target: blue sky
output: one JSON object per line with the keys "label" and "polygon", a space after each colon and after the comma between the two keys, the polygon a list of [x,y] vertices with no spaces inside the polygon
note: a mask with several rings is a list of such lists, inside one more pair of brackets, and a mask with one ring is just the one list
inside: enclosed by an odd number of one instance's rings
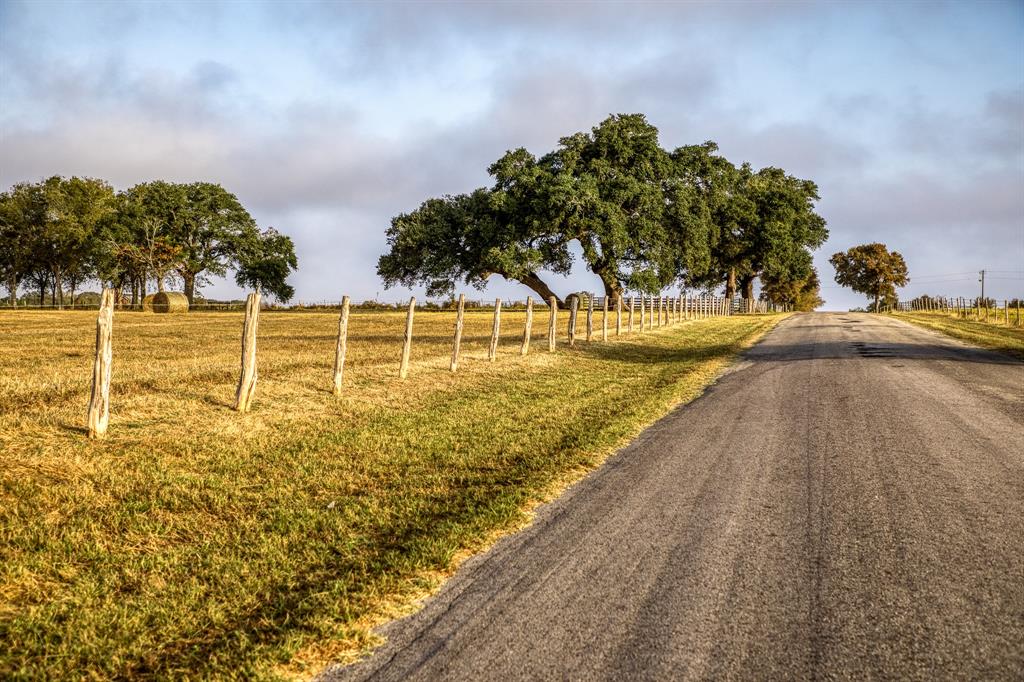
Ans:
{"label": "blue sky", "polygon": [[[775,166],[818,182],[831,237],[816,257],[828,309],[863,305],[863,296],[835,287],[827,256],[861,242],[881,241],[905,254],[913,282],[901,294],[975,295],[977,269],[991,270],[987,291],[1000,298],[1024,294],[1024,5],[1020,2],[920,3],[281,3],[2,3],[0,7],[0,182],[5,186],[54,174],[103,177],[120,189],[148,179],[216,181],[237,195],[263,227],[273,226],[294,237],[301,264],[293,280],[301,301],[336,300],[342,295],[397,300],[410,292],[383,288],[374,272],[389,220],[434,195],[463,192],[489,183],[485,168],[509,148],[524,146],[538,154],[552,149],[559,137],[594,126],[610,113],[642,112],[659,128],[665,148],[714,139],[732,161]],[[598,288],[598,280],[578,261],[571,278],[550,277],[558,293]],[[526,288],[495,278],[481,295],[523,298]],[[234,285],[220,281],[204,290],[209,297],[235,295]]]}

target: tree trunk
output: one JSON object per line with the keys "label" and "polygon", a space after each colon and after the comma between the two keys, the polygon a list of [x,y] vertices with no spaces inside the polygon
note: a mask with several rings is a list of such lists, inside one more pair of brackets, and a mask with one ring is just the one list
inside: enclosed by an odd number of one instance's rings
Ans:
{"label": "tree trunk", "polygon": [[189,272],[181,272],[184,285],[184,293],[186,296],[190,305],[194,304],[195,278],[197,273]]}
{"label": "tree trunk", "polygon": [[[564,301],[560,298],[548,287],[546,283],[537,276],[536,273],[531,272],[518,279],[521,283],[527,286],[539,295],[546,301],[549,301],[553,296],[560,307],[564,307]],[[186,282],[186,295],[189,294],[188,284]],[[508,278],[512,280],[517,278]]]}
{"label": "tree trunk", "polygon": [[743,277],[741,281],[743,297],[749,300],[753,300],[753,285],[755,276],[751,275]]}
{"label": "tree trunk", "polygon": [[879,310],[879,306],[880,292],[876,289],[875,293],[874,302],[874,306],[873,311],[877,313]]}
{"label": "tree trunk", "polygon": [[600,262],[591,265],[591,271],[598,275],[602,282],[606,296],[614,298],[622,294],[622,287],[615,274]]}
{"label": "tree trunk", "polygon": [[7,284],[9,289],[10,301],[12,306],[17,306],[17,298],[18,280],[16,276],[12,274],[9,276]]}
{"label": "tree trunk", "polygon": [[735,268],[729,268],[726,286],[726,298],[731,301],[735,298],[737,289],[737,277]]}

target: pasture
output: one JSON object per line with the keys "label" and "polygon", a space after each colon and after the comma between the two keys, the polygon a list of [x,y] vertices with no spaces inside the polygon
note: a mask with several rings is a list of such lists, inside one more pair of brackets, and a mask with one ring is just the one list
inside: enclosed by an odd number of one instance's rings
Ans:
{"label": "pasture", "polygon": [[243,677],[303,676],[329,661],[355,656],[372,644],[371,626],[407,610],[469,555],[528,521],[530,509],[571,483],[673,406],[696,397],[738,352],[774,325],[782,315],[747,315],[682,322],[601,342],[565,344],[565,315],[560,315],[558,350],[546,351],[546,311],[537,310],[531,354],[519,356],[523,312],[504,312],[497,361],[487,362],[491,312],[467,310],[459,373],[449,372],[453,312],[418,312],[409,379],[398,379],[404,312],[352,312],[342,395],[330,395],[337,313],[264,312],[259,320],[258,385],[250,413],[231,411],[238,376],[242,314],[192,313],[184,316],[114,313],[110,430],[104,440],[87,440],[84,429],[95,338],[96,312],[0,312],[0,574],[0,678]]}
{"label": "pasture", "polygon": [[893,313],[898,318],[970,343],[1002,352],[1024,359],[1024,327],[1020,326],[1015,310],[1010,309],[1008,315],[1006,310],[1000,310],[998,317],[994,314],[986,321],[983,317],[979,320],[970,316],[961,317],[954,314],[935,311],[919,311],[909,312],[901,311]]}

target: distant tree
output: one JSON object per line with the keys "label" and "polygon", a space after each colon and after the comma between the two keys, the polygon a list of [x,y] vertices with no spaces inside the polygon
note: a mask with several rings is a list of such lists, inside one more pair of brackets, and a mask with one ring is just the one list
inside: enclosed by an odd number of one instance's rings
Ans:
{"label": "distant tree", "polygon": [[184,292],[191,304],[194,300],[196,289],[205,284],[210,276],[224,276],[230,267],[237,267],[239,251],[260,236],[254,220],[234,195],[217,184],[205,182],[197,182],[183,186],[181,203],[173,208],[174,218],[169,228],[168,241],[181,251],[177,270],[183,281]]}
{"label": "distant tree", "polygon": [[792,310],[806,312],[813,311],[824,303],[820,295],[820,283],[816,269],[811,266],[809,275],[805,278],[793,280],[785,279],[776,279],[768,276],[762,277],[761,299],[779,305],[789,306]]}
{"label": "distant tree", "polygon": [[237,284],[244,288],[252,288],[271,295],[283,302],[289,301],[294,295],[294,288],[287,283],[287,276],[297,268],[297,260],[292,239],[271,228],[255,235],[248,235],[248,239],[237,243],[236,248],[237,268],[235,278]]}
{"label": "distant tree", "polygon": [[41,231],[46,219],[46,202],[41,183],[19,183],[0,195],[0,276],[7,290],[11,305],[16,305],[19,286],[31,276],[38,263],[41,246]]}
{"label": "distant tree", "polygon": [[834,254],[830,261],[836,271],[836,283],[848,287],[873,299],[872,310],[878,312],[881,298],[896,298],[895,288],[905,286],[909,281],[907,267],[902,255],[895,251],[890,252],[884,244],[878,242],[854,247],[846,251]]}

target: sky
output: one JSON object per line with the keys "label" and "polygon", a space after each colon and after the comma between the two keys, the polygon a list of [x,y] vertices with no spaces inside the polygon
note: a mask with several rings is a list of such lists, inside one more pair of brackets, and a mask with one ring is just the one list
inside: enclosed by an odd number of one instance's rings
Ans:
{"label": "sky", "polygon": [[[654,3],[576,2],[232,3],[0,2],[0,186],[57,175],[100,177],[119,189],[152,179],[217,182],[236,195],[262,227],[275,227],[294,239],[300,267],[292,278],[298,301],[399,300],[423,290],[385,289],[375,271],[391,218],[434,196],[466,192],[490,183],[485,169],[508,149],[523,147],[538,155],[554,149],[560,137],[590,129],[612,113],[645,113],[666,149],[713,139],[732,162],[777,167],[817,183],[831,238],[815,254],[827,310],[863,306],[865,296],[837,286],[827,257],[857,244],[880,241],[905,255],[912,281],[899,295],[978,295],[978,270],[987,270],[986,294],[1000,299],[1024,295],[1024,2],[788,2]],[[579,258],[570,277],[546,276],[558,294],[602,289]],[[460,286],[471,298],[525,298],[529,289],[494,276],[483,292]],[[203,289],[207,297],[235,297],[240,291],[222,279]]]}

